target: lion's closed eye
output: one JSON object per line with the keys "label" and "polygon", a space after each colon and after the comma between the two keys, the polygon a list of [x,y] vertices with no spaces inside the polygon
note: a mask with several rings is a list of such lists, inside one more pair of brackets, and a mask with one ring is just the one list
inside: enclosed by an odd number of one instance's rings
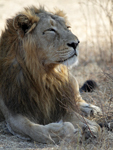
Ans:
{"label": "lion's closed eye", "polygon": [[51,28],[46,31],[49,31],[56,32],[56,30],[52,28]]}
{"label": "lion's closed eye", "polygon": [[45,34],[47,32],[52,32],[56,33],[56,30],[54,28],[50,28],[46,30],[42,33]]}

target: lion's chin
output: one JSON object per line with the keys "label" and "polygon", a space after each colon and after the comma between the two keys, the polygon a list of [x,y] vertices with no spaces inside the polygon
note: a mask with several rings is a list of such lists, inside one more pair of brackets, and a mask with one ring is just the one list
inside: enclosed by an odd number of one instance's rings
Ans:
{"label": "lion's chin", "polygon": [[72,58],[65,60],[67,61],[62,62],[63,65],[65,65],[70,68],[78,64],[78,58],[75,54]]}

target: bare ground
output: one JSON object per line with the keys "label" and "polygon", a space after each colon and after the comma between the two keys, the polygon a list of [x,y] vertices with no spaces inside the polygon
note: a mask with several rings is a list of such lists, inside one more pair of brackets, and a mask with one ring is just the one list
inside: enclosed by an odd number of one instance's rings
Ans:
{"label": "bare ground", "polygon": [[[96,49],[95,48],[94,43],[92,44],[87,43],[86,41],[90,41],[90,38],[92,38],[92,34],[94,35],[97,33],[91,33],[91,30],[86,30],[86,25],[84,21],[84,11],[86,12],[85,8],[83,8],[81,12],[81,6],[80,1],[74,0],[52,0],[54,1],[48,0],[27,0],[27,2],[24,0],[0,0],[0,34],[5,25],[5,20],[10,17],[14,15],[14,13],[15,13],[21,10],[25,6],[34,5],[38,6],[40,4],[45,5],[48,10],[52,10],[56,7],[60,8],[66,12],[72,27],[72,31],[78,36],[81,42],[80,47],[80,61],[79,65],[75,67],[71,70],[72,72],[76,77],[80,85],[81,86],[87,79],[91,79],[95,80],[98,84],[98,89],[97,89],[92,93],[83,93],[82,95],[85,100],[90,103],[92,103],[101,107],[103,112],[103,115],[101,119],[99,118],[92,118],[99,122],[109,122],[113,121],[113,62],[110,63],[103,60],[103,59],[99,54],[98,56],[98,52],[93,52],[91,51]],[[4,121],[0,123],[0,150],[3,149],[9,149],[13,150],[18,149],[32,149],[55,150],[72,150],[76,149],[87,150],[89,149],[94,150],[112,150],[113,148],[113,131],[109,131],[105,128],[102,129],[102,131],[101,136],[97,139],[92,140],[94,141],[86,141],[80,144],[72,140],[71,142],[63,142],[59,145],[46,145],[38,143],[32,141],[28,141],[20,139],[10,134],[7,129],[5,125]],[[92,24],[90,28],[96,28],[96,24]],[[91,14],[90,12],[91,22],[93,22],[91,15],[93,16],[93,11]],[[101,22],[99,27],[101,32]],[[87,4],[87,0],[83,1]],[[87,34],[83,34],[83,33],[87,32]],[[101,34],[100,32],[99,37]],[[99,25],[99,20],[98,23]]]}

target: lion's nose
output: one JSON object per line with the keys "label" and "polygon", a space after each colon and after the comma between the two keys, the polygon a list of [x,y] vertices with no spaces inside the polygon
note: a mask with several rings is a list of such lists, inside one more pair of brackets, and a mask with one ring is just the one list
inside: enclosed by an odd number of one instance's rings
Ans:
{"label": "lion's nose", "polygon": [[71,43],[67,43],[68,46],[73,48],[75,50],[78,45],[80,42],[79,40],[77,43],[73,42]]}

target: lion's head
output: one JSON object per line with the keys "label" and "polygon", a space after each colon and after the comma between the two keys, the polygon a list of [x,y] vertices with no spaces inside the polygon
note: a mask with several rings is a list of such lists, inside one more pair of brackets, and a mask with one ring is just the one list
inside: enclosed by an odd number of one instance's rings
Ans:
{"label": "lion's head", "polygon": [[[46,12],[43,8],[37,9],[34,7],[30,8],[27,8],[22,12],[18,14],[17,15],[14,20],[13,24],[15,29],[17,30],[18,36],[20,36],[20,38],[23,38],[23,45],[25,50],[27,49],[31,50],[31,54],[34,53],[32,48],[35,44],[35,46],[37,53],[34,54],[43,66],[47,66],[51,65],[53,66],[59,64],[71,65],[75,63],[77,61],[78,51],[78,44],[79,42],[77,37],[69,30],[69,26],[66,20],[65,14],[61,11],[57,11],[56,13],[52,13]],[[30,59],[29,57],[28,55],[28,59]]]}

